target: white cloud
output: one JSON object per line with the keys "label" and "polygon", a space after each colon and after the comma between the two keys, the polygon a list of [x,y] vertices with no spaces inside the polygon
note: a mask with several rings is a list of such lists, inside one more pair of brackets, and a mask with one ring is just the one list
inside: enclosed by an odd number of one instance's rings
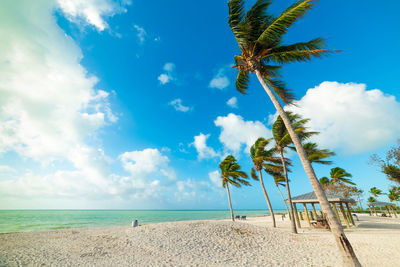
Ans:
{"label": "white cloud", "polygon": [[163,85],[175,80],[174,74],[175,70],[175,64],[173,63],[165,63],[164,67],[163,68],[164,73],[160,74],[158,77],[158,79],[162,85]]}
{"label": "white cloud", "polygon": [[178,98],[178,99],[173,100],[167,104],[173,106],[175,110],[183,112],[187,112],[193,109],[192,108],[192,107],[185,106],[182,104],[182,100]]}
{"label": "white cloud", "polygon": [[349,154],[369,151],[395,141],[400,136],[400,103],[396,101],[395,97],[390,95],[386,95],[381,91],[377,89],[367,90],[365,84],[329,82],[324,82],[314,88],[308,90],[306,94],[301,100],[296,103],[297,107],[292,106],[286,108],[300,114],[304,117],[311,119],[308,127],[321,133],[315,137],[315,141],[319,143],[321,147],[326,147],[332,149],[340,149]]}
{"label": "white cloud", "polygon": [[156,149],[152,149],[148,148],[141,151],[136,151],[126,152],[120,155],[119,157],[125,170],[130,173],[133,178],[138,179],[148,179],[149,175],[157,172],[169,178],[175,180],[176,176],[174,171],[168,167],[169,160],[167,156],[162,155],[160,151]]}
{"label": "white cloud", "polygon": [[236,97],[233,97],[231,98],[226,102],[228,106],[232,107],[233,108],[238,108],[237,99]]}
{"label": "white cloud", "polygon": [[230,84],[230,82],[228,78],[225,74],[226,68],[221,68],[213,78],[210,82],[209,87],[214,88],[220,89],[221,90],[229,86]]}
{"label": "white cloud", "polygon": [[57,0],[57,4],[64,13],[69,20],[75,23],[82,23],[92,25],[96,27],[99,31],[103,31],[104,29],[108,28],[108,25],[104,18],[105,17],[110,17],[118,13],[127,12],[123,5],[131,4],[127,1],[125,1],[121,4],[111,0]]}
{"label": "white cloud", "polygon": [[209,138],[210,134],[205,135],[202,133],[198,134],[200,135],[194,137],[194,142],[190,145],[193,145],[195,148],[198,154],[198,159],[205,159],[209,158],[218,157],[219,155],[220,154],[216,153],[212,147],[208,147],[206,143],[207,139]]}
{"label": "white cloud", "polygon": [[137,25],[134,25],[135,30],[136,28],[137,33],[137,37],[140,43],[143,44],[145,41],[147,34],[144,28],[141,27]]}
{"label": "white cloud", "polygon": [[245,121],[241,116],[231,113],[226,116],[219,116],[214,122],[216,126],[221,127],[221,133],[219,137],[220,142],[224,145],[225,150],[231,151],[235,153],[239,153],[244,144],[245,146],[244,150],[248,154],[250,148],[259,137],[267,138],[271,137],[271,130],[267,129],[264,124],[259,121]]}
{"label": "white cloud", "polygon": [[217,170],[216,170],[212,172],[209,172],[209,178],[212,183],[216,186],[219,187],[217,186],[221,187],[222,183],[220,172]]}

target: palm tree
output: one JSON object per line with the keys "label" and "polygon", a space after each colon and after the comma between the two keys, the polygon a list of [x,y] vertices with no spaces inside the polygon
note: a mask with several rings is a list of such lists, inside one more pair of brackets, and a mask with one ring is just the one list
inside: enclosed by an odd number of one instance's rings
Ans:
{"label": "palm tree", "polygon": [[272,0],[258,0],[247,13],[244,8],[244,0],[230,0],[228,4],[229,12],[228,22],[241,51],[241,55],[235,55],[235,68],[239,71],[236,82],[236,89],[245,94],[248,87],[250,73],[255,73],[259,81],[282,118],[290,134],[306,173],[309,179],[323,211],[327,216],[333,235],[342,254],[345,265],[361,266],[350,243],[344,233],[342,227],[333,211],[309,161],[300,140],[291,124],[290,120],[275,94],[276,93],[285,104],[290,103],[294,97],[287,89],[284,83],[278,79],[280,66],[287,63],[308,61],[315,57],[320,57],[336,51],[324,49],[325,41],[320,37],[307,42],[302,42],[289,45],[283,45],[282,38],[289,28],[300,18],[304,16],[313,4],[314,0],[304,0],[295,2],[277,17],[267,14],[267,10]]}
{"label": "palm tree", "polygon": [[[274,173],[279,170],[279,166],[276,165],[276,162],[279,162],[279,158],[274,157],[274,154],[276,154],[276,151],[272,149],[270,150],[266,150],[266,146],[270,143],[271,139],[265,139],[261,137],[256,140],[256,142],[250,147],[250,155],[252,159],[254,166],[251,170],[251,177],[255,180],[259,180],[270,212],[272,217],[272,221],[273,227],[276,227],[276,224],[273,210],[266,190],[264,184],[262,174],[262,169],[266,166],[268,170],[270,170]],[[256,171],[260,174],[257,177]]]}
{"label": "palm tree", "polygon": [[230,155],[228,155],[219,165],[221,173],[222,183],[222,187],[226,188],[228,197],[232,221],[234,221],[234,217],[232,207],[229,188],[229,184],[231,184],[239,188],[242,184],[248,186],[251,184],[246,180],[248,176],[245,172],[241,171],[241,167],[237,162],[234,156]]}
{"label": "palm tree", "polygon": [[372,187],[369,192],[370,193],[375,197],[379,197],[378,196],[383,194],[382,190],[375,188],[377,187]]}
{"label": "palm tree", "polygon": [[285,205],[285,207],[289,215],[290,215],[290,213],[287,204],[281,191],[279,187],[279,186],[286,187],[285,180],[284,176],[281,173],[279,174],[274,175],[274,182],[278,190]]}
{"label": "palm tree", "polygon": [[394,187],[393,187],[389,190],[388,197],[391,202],[396,201],[397,203],[400,199],[400,192]]}
{"label": "palm tree", "polygon": [[[279,153],[281,158],[281,163],[283,167],[283,174],[285,179],[290,213],[290,218],[295,218],[293,208],[287,172],[287,168],[286,163],[284,159],[284,153],[286,148],[293,143],[290,135],[281,117],[279,116],[273,124],[272,129],[273,137],[275,141],[275,146]],[[289,118],[296,133],[301,141],[305,140],[315,134],[318,134],[315,132],[310,132],[306,131],[305,125],[310,119],[302,119],[300,115],[290,112],[286,112]],[[291,227],[292,233],[297,233],[296,225],[294,220],[291,220]]]}
{"label": "palm tree", "polygon": [[308,156],[309,161],[312,163],[316,163],[325,165],[329,165],[332,164],[332,161],[325,160],[329,157],[337,155],[335,153],[330,151],[327,149],[319,149],[317,144],[309,142],[309,143],[304,144],[303,146]]}
{"label": "palm tree", "polygon": [[371,203],[376,202],[376,199],[375,198],[371,196],[371,197],[368,198],[368,202]]}
{"label": "palm tree", "polygon": [[327,186],[331,183],[330,179],[326,177],[323,177],[319,179],[319,181],[322,187],[325,188]]}
{"label": "palm tree", "polygon": [[362,205],[360,196],[362,196],[362,195],[364,192],[365,191],[359,188],[358,187],[356,193],[360,206],[361,211],[362,209]]}
{"label": "palm tree", "polygon": [[346,172],[344,169],[337,167],[333,168],[332,167],[330,174],[331,178],[331,182],[336,184],[337,183],[345,183],[353,185],[355,185],[355,183],[350,180],[352,179],[349,179],[353,176],[351,174]]}

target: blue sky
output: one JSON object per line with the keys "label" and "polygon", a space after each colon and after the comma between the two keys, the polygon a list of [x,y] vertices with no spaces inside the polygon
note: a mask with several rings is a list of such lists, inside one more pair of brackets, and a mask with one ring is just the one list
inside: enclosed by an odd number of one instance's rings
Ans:
{"label": "blue sky", "polygon": [[[222,157],[233,153],[247,172],[251,167],[247,148],[259,136],[270,137],[270,119],[276,112],[256,79],[252,78],[248,96],[239,95],[234,86],[236,72],[231,68],[234,54],[240,53],[227,23],[227,1],[171,1],[52,0],[20,1],[1,1],[0,12],[3,28],[0,32],[0,121],[0,208],[42,208],[223,209],[228,207],[226,193],[220,186],[217,167]],[[307,63],[287,65],[283,71],[283,77],[296,96],[298,108],[288,108],[311,119],[309,127],[322,133],[314,140],[337,153],[332,166],[315,166],[318,177],[327,176],[330,168],[339,166],[353,174],[356,184],[366,191],[375,186],[386,191],[391,185],[376,168],[367,164],[371,153],[383,154],[400,136],[399,116],[400,108],[397,78],[400,56],[396,51],[400,40],[396,12],[400,6],[398,1],[346,1],[318,1],[306,17],[298,22],[284,38],[287,43],[304,41],[317,37],[327,37],[329,47],[343,52]],[[267,208],[258,182],[251,187],[231,190],[234,208]],[[311,186],[295,154],[290,154],[295,164],[290,175],[294,195],[311,191]],[[283,208],[283,204],[271,178],[266,176],[266,185],[275,209]],[[294,1],[284,0],[272,3],[271,11],[276,15]],[[255,1],[247,1],[248,7]]]}

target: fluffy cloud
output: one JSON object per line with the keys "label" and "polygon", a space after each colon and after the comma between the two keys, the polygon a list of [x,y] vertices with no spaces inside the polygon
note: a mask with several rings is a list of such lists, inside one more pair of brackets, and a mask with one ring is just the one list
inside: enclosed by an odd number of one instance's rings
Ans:
{"label": "fluffy cloud", "polygon": [[210,180],[215,186],[219,187],[217,186],[221,187],[221,185],[222,185],[220,172],[217,170],[216,170],[212,172],[208,172],[210,173],[208,175]]}
{"label": "fluffy cloud", "polygon": [[209,87],[214,88],[220,89],[221,90],[229,86],[230,84],[230,82],[228,78],[225,74],[225,68],[220,68],[217,73],[210,82]]}
{"label": "fluffy cloud", "polygon": [[122,162],[124,169],[137,179],[147,179],[150,174],[159,173],[162,175],[167,177],[172,180],[176,180],[176,176],[174,171],[168,167],[169,158],[163,155],[162,155],[160,151],[156,149],[149,149],[151,148],[140,151],[136,151],[126,152],[120,155],[120,159]]}
{"label": "fluffy cloud", "polygon": [[324,82],[314,88],[308,90],[306,94],[301,100],[296,103],[297,107],[291,106],[286,108],[300,114],[304,117],[311,119],[308,127],[322,133],[314,138],[321,146],[333,149],[340,149],[349,154],[369,151],[392,142],[398,138],[400,134],[400,103],[396,101],[395,97],[390,95],[386,95],[381,91],[377,89],[367,90],[365,84],[329,82]]}
{"label": "fluffy cloud", "polygon": [[82,21],[86,24],[92,25],[101,31],[109,27],[107,23],[104,19],[104,17],[109,17],[114,15],[118,13],[126,12],[126,10],[123,6],[130,3],[130,1],[122,1],[122,5],[117,2],[110,0],[57,0],[57,4],[69,20],[75,23],[81,23]]}
{"label": "fluffy cloud", "polygon": [[182,104],[182,100],[178,98],[178,99],[173,100],[167,104],[170,105],[175,108],[175,110],[183,112],[187,112],[193,109],[192,108],[192,107],[185,106]]}
{"label": "fluffy cloud", "polygon": [[143,44],[145,41],[147,34],[144,28],[141,27],[137,25],[134,25],[135,30],[136,28],[137,33],[137,37],[140,43]]}
{"label": "fluffy cloud", "polygon": [[209,134],[205,135],[202,133],[198,134],[200,135],[194,137],[194,142],[190,145],[193,145],[195,148],[198,154],[198,159],[205,159],[210,158],[217,157],[220,155],[219,154],[215,152],[213,148],[207,146],[206,142],[210,135]]}
{"label": "fluffy cloud", "polygon": [[227,105],[233,108],[238,108],[238,103],[236,102],[238,102],[236,97],[233,97],[229,99],[226,103]]}
{"label": "fluffy cloud", "polygon": [[264,124],[259,121],[245,121],[241,116],[231,113],[226,116],[219,116],[214,122],[216,126],[221,127],[221,133],[219,137],[220,142],[224,145],[225,150],[231,151],[238,154],[244,145],[245,153],[249,153],[249,149],[259,137],[267,138],[271,136],[271,131],[264,126]]}
{"label": "fluffy cloud", "polygon": [[175,68],[175,64],[173,63],[165,63],[163,70],[164,72],[158,76],[158,79],[162,85],[166,84],[174,80],[175,80],[174,74]]}
{"label": "fluffy cloud", "polygon": [[[56,24],[50,4],[36,1],[27,1],[23,4],[19,3],[17,8],[3,9],[2,16],[8,22],[4,30],[0,33],[2,41],[0,45],[0,148],[0,152],[15,151],[22,156],[32,158],[36,160],[65,158],[77,165],[75,154],[86,153],[92,150],[85,144],[84,139],[92,135],[108,122],[114,122],[118,118],[112,113],[108,100],[109,94],[102,90],[93,89],[98,79],[90,74],[79,64],[82,57],[80,49],[71,38],[65,35]],[[19,16],[24,16],[24,23],[18,20]],[[19,15],[12,13],[17,11]]]}

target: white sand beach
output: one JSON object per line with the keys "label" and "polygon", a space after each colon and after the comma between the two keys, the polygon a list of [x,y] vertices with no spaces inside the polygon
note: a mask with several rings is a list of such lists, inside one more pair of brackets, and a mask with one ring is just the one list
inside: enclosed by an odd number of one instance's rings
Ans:
{"label": "white sand beach", "polygon": [[[331,233],[323,230],[310,229],[304,226],[298,235],[291,235],[288,220],[282,221],[278,215],[277,228],[273,229],[270,225],[270,217],[255,217],[233,222],[226,220],[176,222],[145,225],[134,228],[129,226],[119,227],[88,228],[4,234],[0,234],[0,266],[23,266],[27,265],[60,266],[341,266],[341,258]],[[400,266],[400,218],[377,218],[365,214],[359,215],[360,221],[356,222],[357,226],[345,231],[351,242],[360,261],[363,266]]]}

